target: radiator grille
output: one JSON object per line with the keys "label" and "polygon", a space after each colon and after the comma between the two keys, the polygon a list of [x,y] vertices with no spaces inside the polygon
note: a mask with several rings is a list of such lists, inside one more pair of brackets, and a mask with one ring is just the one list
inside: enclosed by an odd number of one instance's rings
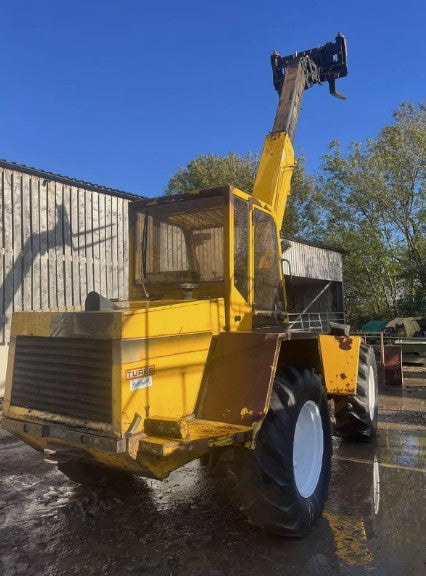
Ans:
{"label": "radiator grille", "polygon": [[17,337],[16,344],[11,401],[12,405],[81,419],[107,423],[112,423],[112,342],[107,340],[92,340],[68,338]]}

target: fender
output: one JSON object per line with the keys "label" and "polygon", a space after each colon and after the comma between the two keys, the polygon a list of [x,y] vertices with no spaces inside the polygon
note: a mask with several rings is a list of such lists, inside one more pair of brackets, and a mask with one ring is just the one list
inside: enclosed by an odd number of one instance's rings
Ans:
{"label": "fender", "polygon": [[194,415],[197,419],[249,426],[256,426],[262,421],[268,411],[276,370],[281,365],[291,365],[296,367],[313,369],[322,376],[323,383],[329,396],[353,394],[356,392],[359,353],[361,338],[356,336],[314,334],[303,338],[289,338],[295,334],[279,333],[233,332],[235,333],[221,333],[213,338]]}

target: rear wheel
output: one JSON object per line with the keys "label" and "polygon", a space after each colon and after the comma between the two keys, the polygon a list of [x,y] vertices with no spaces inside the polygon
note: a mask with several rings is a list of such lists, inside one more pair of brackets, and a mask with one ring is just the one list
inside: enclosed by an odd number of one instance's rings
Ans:
{"label": "rear wheel", "polygon": [[242,449],[238,455],[239,464],[237,472],[240,482],[242,505],[251,522],[271,532],[289,536],[301,536],[307,534],[321,514],[327,497],[331,468],[331,439],[328,406],[326,393],[317,375],[309,370],[300,370],[290,367],[283,370],[276,378],[269,410],[256,439],[255,450]]}
{"label": "rear wheel", "polygon": [[356,395],[352,396],[335,397],[335,409],[336,431],[342,438],[355,441],[368,442],[374,438],[377,429],[378,409],[378,382],[377,369],[374,351],[371,347],[361,342]]}

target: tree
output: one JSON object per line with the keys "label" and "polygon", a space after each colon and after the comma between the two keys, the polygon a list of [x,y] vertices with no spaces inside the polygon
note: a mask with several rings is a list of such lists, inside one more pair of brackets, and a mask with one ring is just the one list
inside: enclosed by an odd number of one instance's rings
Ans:
{"label": "tree", "polygon": [[328,154],[323,157],[322,173],[318,178],[315,200],[322,213],[322,227],[319,231],[323,240],[338,242],[349,251],[346,261],[345,278],[347,309],[352,318],[359,321],[370,316],[390,317],[400,315],[424,313],[426,288],[426,190],[425,186],[426,160],[426,107],[422,104],[403,103],[394,113],[394,122],[380,131],[376,138],[368,139],[364,145],[353,143],[350,147],[348,154],[344,157],[338,142],[331,143]]}
{"label": "tree", "polygon": [[[218,156],[211,154],[198,156],[184,168],[180,168],[170,179],[166,188],[166,194],[174,194],[231,184],[248,193],[252,194],[258,166],[258,156],[249,152],[246,156],[240,156],[232,152],[226,156]],[[318,216],[312,212],[310,199],[314,190],[314,179],[306,175],[304,158],[300,157],[293,172],[291,192],[287,203],[283,226],[283,231],[286,236],[303,235],[312,235]]]}
{"label": "tree", "polygon": [[[374,317],[390,318],[402,315],[426,315],[426,108],[424,104],[403,103],[393,114],[394,122],[364,143],[353,143],[345,154],[337,142],[331,142],[328,153],[323,156],[321,171],[315,178],[306,174],[303,158],[299,158],[292,180],[292,190],[288,200],[284,218],[283,231],[285,235],[331,244],[345,249],[348,253],[344,261],[345,301],[348,318],[359,327],[364,320]],[[252,193],[259,159],[251,153],[244,157],[231,153],[227,156],[203,155],[196,158],[172,176],[166,189],[167,194],[232,184],[247,192]]]}
{"label": "tree", "polygon": [[188,192],[205,188],[210,188],[224,186],[231,184],[248,193],[252,192],[257,171],[258,163],[258,159],[256,155],[249,153],[244,157],[232,152],[226,156],[217,156],[213,154],[200,155],[190,162],[185,168],[181,168],[170,178],[165,191],[166,195]]}
{"label": "tree", "polygon": [[303,156],[300,156],[294,169],[291,182],[291,192],[288,198],[283,221],[282,230],[283,234],[287,237],[297,237],[302,239],[310,239],[315,240],[319,235],[318,229],[320,225],[320,220],[321,212],[312,200],[315,194],[315,178],[305,173],[305,160]]}

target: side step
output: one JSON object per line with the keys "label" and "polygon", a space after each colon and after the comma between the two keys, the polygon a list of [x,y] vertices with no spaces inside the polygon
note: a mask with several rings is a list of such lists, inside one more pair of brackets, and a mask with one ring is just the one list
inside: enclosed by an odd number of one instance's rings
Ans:
{"label": "side step", "polygon": [[168,418],[152,417],[145,421],[145,432],[147,436],[139,439],[139,451],[160,456],[168,456],[178,453],[202,451],[214,447],[219,447],[237,444],[241,445],[250,444],[253,436],[253,427],[196,419],[184,419],[180,420]]}

